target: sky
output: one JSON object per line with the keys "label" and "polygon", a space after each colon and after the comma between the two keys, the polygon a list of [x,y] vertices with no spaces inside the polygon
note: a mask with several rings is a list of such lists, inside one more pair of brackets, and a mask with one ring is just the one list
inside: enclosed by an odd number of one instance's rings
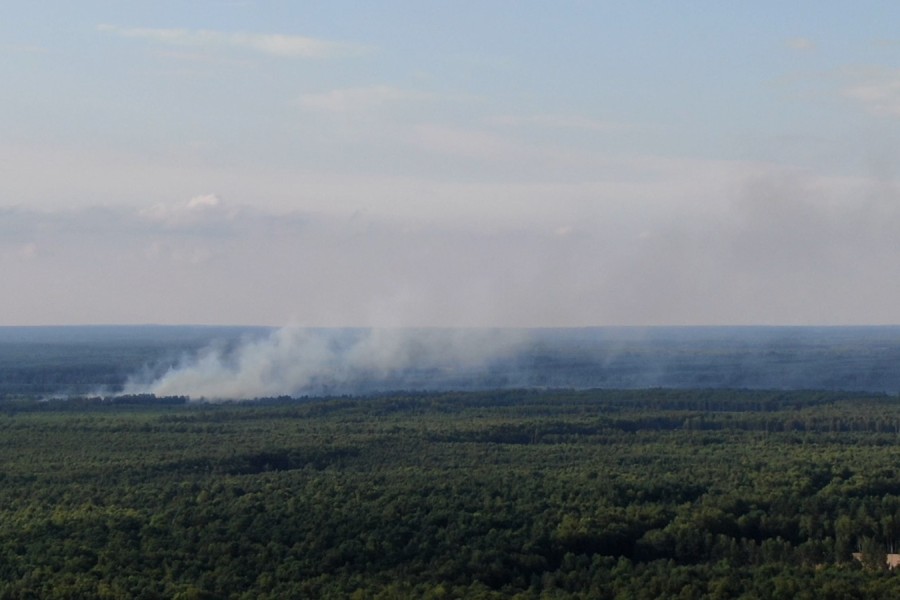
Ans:
{"label": "sky", "polygon": [[91,324],[200,324],[411,327],[561,327],[627,325],[831,325],[900,323],[900,3],[894,2],[805,2],[407,1],[356,2],[107,0],[23,2],[8,1],[0,25],[0,325]]}

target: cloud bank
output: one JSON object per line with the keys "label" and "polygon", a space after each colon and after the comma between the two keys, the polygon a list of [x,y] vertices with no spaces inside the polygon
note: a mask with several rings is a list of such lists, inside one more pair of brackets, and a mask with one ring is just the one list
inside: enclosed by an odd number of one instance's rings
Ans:
{"label": "cloud bank", "polygon": [[843,96],[857,103],[865,110],[875,116],[893,118],[900,116],[900,70],[880,68],[849,69],[844,76],[852,81],[843,87]]}
{"label": "cloud bank", "polygon": [[307,109],[336,113],[342,113],[362,111],[396,103],[423,101],[430,99],[431,95],[427,93],[404,89],[392,86],[379,85],[376,86],[336,89],[325,92],[301,94],[299,100],[300,106]]}
{"label": "cloud bank", "polygon": [[[814,177],[800,170],[761,170],[734,183],[731,195],[698,203],[693,196],[632,196],[629,202],[590,199],[613,195],[583,188],[584,200],[549,207],[506,198],[482,198],[478,219],[450,219],[436,208],[433,220],[359,211],[345,215],[298,210],[277,212],[251,207],[208,193],[134,209],[97,207],[64,211],[0,210],[0,264],[9,293],[0,297],[0,313],[12,324],[97,323],[155,323],[277,325],[290,322],[309,327],[518,327],[620,325],[900,323],[900,264],[896,260],[896,231],[900,230],[897,190],[890,181]],[[540,197],[550,191],[531,190]]]}
{"label": "cloud bank", "polygon": [[213,48],[217,47],[242,49],[277,57],[312,59],[353,56],[362,55],[370,51],[363,46],[354,44],[329,41],[303,36],[268,33],[225,32],[210,30],[194,30],[175,28],[134,28],[108,24],[100,24],[97,30],[128,38],[142,39],[164,45]]}

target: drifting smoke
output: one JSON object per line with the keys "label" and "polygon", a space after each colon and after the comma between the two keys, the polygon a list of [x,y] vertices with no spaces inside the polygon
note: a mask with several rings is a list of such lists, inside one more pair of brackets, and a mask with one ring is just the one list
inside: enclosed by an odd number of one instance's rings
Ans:
{"label": "drifting smoke", "polygon": [[246,399],[287,395],[360,394],[399,389],[465,388],[471,386],[472,376],[489,371],[492,363],[513,355],[527,341],[524,332],[507,330],[425,330],[402,329],[328,330],[284,327],[263,338],[247,339],[235,346],[212,344],[194,356],[187,357],[152,382],[129,379],[123,392],[128,394],[151,393],[160,396],[184,395],[194,399],[223,400]]}

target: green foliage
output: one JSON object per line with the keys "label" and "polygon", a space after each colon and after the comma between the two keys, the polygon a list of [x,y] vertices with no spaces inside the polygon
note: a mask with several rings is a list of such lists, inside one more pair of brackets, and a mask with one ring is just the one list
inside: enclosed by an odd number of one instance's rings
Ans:
{"label": "green foliage", "polygon": [[150,402],[147,398],[50,404],[7,400],[0,415],[0,598],[649,598],[880,598],[900,595],[900,578],[885,568],[884,555],[900,543],[900,401],[887,397],[810,392],[656,391],[537,392],[533,391],[291,400],[215,405]]}

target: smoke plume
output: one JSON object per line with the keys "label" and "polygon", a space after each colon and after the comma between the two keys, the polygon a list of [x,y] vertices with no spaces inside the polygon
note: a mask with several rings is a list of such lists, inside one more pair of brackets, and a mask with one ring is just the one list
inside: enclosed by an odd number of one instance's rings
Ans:
{"label": "smoke plume", "polygon": [[508,330],[390,329],[315,329],[285,327],[272,332],[269,336],[245,339],[237,344],[218,343],[212,344],[194,355],[184,357],[180,362],[152,381],[143,381],[136,377],[130,378],[123,391],[128,394],[151,393],[160,396],[184,395],[193,399],[230,400],[270,397],[330,394],[360,394],[399,389],[413,390],[467,387],[476,374],[488,371],[491,363],[513,355],[525,341],[525,333]]}

